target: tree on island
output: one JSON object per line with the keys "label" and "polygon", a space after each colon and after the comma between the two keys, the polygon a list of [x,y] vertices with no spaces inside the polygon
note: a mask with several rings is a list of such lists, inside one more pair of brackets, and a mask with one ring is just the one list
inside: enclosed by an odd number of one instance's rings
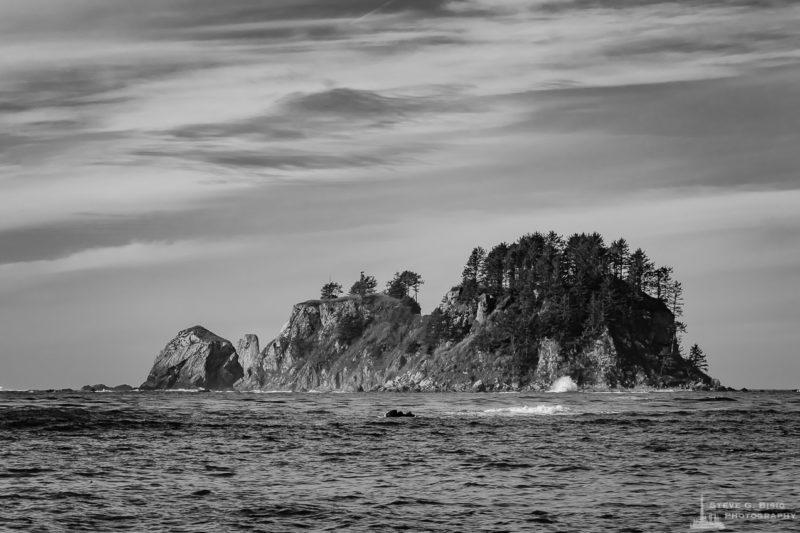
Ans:
{"label": "tree on island", "polygon": [[665,301],[665,295],[667,294],[668,288],[672,283],[673,267],[663,266],[655,269],[651,287],[651,289],[657,299]]}
{"label": "tree on island", "polygon": [[376,292],[377,282],[374,276],[366,276],[362,270],[359,278],[351,287],[349,293],[352,296],[356,296],[363,297],[369,294],[373,294]]}
{"label": "tree on island", "polygon": [[612,242],[608,249],[609,266],[612,274],[616,277],[621,279],[626,275],[629,262],[629,246],[627,242],[624,238],[621,238],[613,242]]}
{"label": "tree on island", "polygon": [[629,283],[635,291],[636,294],[648,291],[653,285],[652,281],[656,269],[646,254],[641,248],[637,248],[630,256],[628,264],[628,270],[627,274]]}
{"label": "tree on island", "polygon": [[396,273],[393,279],[387,283],[385,294],[400,300],[406,297],[410,297],[412,291],[414,300],[417,301],[419,289],[424,282],[420,274],[406,270],[401,273]]}
{"label": "tree on island", "polygon": [[462,272],[462,280],[463,296],[468,299],[478,295],[479,287],[483,284],[485,273],[485,262],[487,254],[485,249],[479,246],[473,249]]}
{"label": "tree on island", "polygon": [[[668,355],[655,356],[651,364],[664,367],[672,355],[681,353],[681,336],[685,331],[685,325],[679,320],[683,311],[683,287],[673,277],[673,267],[655,264],[641,248],[632,248],[623,237],[607,245],[599,233],[579,233],[564,237],[552,231],[548,233],[537,232],[525,235],[514,243],[502,243],[489,250],[479,247],[473,249],[463,269],[458,300],[476,310],[482,294],[488,294],[501,308],[493,314],[493,333],[481,339],[482,350],[513,352],[523,365],[534,364],[537,345],[542,338],[556,339],[567,351],[579,353],[607,329],[627,328],[633,330],[644,327],[642,317],[650,316],[660,305],[673,314],[672,341]],[[447,340],[458,342],[468,334],[468,328],[458,328],[447,332]],[[619,375],[632,374],[632,368],[619,368]]]}
{"label": "tree on island", "polygon": [[692,365],[699,370],[703,371],[707,371],[708,367],[707,359],[705,354],[696,342],[691,347],[689,351],[688,361]]}
{"label": "tree on island", "polygon": [[[478,278],[482,278],[486,287],[492,295],[496,296],[503,292],[504,282],[509,274],[506,270],[505,265],[509,250],[508,244],[503,242],[493,248],[486,256],[482,265],[478,265]],[[468,263],[464,270],[469,269],[471,276],[473,266]],[[475,260],[471,254],[470,261]],[[482,250],[482,247],[475,250]]]}
{"label": "tree on island", "polygon": [[321,300],[330,300],[338,298],[343,292],[341,284],[332,281],[322,286],[321,292]]}

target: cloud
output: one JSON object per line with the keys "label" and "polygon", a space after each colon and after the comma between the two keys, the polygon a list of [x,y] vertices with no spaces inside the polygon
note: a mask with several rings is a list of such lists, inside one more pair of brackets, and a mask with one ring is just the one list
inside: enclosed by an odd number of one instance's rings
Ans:
{"label": "cloud", "polygon": [[274,153],[264,153],[260,151],[253,151],[223,149],[181,152],[171,148],[161,153],[153,151],[141,151],[138,155],[158,157],[168,157],[183,160],[192,160],[235,169],[250,168],[256,169],[262,172],[274,170],[313,169],[326,169],[347,168],[359,166],[367,166],[389,162],[383,159],[367,154],[359,155],[355,154],[333,155],[310,153],[291,153],[286,150],[275,151]]}
{"label": "cloud", "polygon": [[179,242],[134,242],[120,246],[86,249],[55,259],[46,259],[15,263],[0,264],[0,289],[17,289],[32,282],[41,282],[43,278],[47,278],[68,274],[114,269],[135,269],[170,263],[181,263],[234,254],[245,246],[242,242],[177,241]]}
{"label": "cloud", "polygon": [[[0,0],[0,265],[22,283],[74,276],[63,295],[83,294],[87,306],[96,282],[79,272],[101,273],[109,288],[130,277],[129,263],[156,273],[201,257],[204,243],[267,240],[305,268],[306,278],[332,261],[358,273],[364,247],[378,251],[369,266],[392,272],[412,248],[427,256],[442,253],[457,263],[474,240],[510,240],[520,232],[553,227],[586,231],[619,228],[669,244],[680,255],[680,239],[713,244],[713,234],[691,237],[696,228],[759,227],[742,233],[749,243],[778,228],[798,228],[780,194],[796,203],[800,107],[793,90],[798,84],[800,6],[791,2],[726,1],[536,0],[393,1],[375,0],[80,0]],[[453,281],[434,258],[419,260],[433,272],[432,293]],[[193,269],[197,278],[228,275],[224,267]],[[37,316],[36,297],[18,295],[29,316]],[[299,294],[305,281],[296,276],[281,289]],[[325,242],[324,254],[303,246],[307,241]],[[763,250],[776,266],[786,257]],[[441,251],[446,241],[460,250]],[[263,251],[260,265],[274,261]],[[235,311],[224,320],[242,320]]]}
{"label": "cloud", "polygon": [[442,113],[465,111],[465,106],[458,106],[455,102],[427,95],[382,94],[378,92],[341,87],[324,91],[291,93],[275,101],[268,111],[244,119],[187,125],[168,131],[167,134],[179,138],[190,139],[235,138],[239,137],[254,138],[265,141],[300,141],[299,148],[309,139],[313,137],[352,135],[365,128],[389,128],[403,122],[417,120],[421,114]]}
{"label": "cloud", "polygon": [[410,97],[394,96],[385,96],[373,91],[368,91],[345,88],[336,88],[331,90],[307,94],[292,94],[279,101],[278,105],[283,108],[285,113],[291,114],[300,113],[317,116],[321,115],[351,117],[373,116],[377,115],[383,118],[389,118],[393,115],[402,115],[406,113],[423,110],[427,107],[425,98],[415,99]]}
{"label": "cloud", "polygon": [[81,217],[81,213],[92,212],[113,216],[151,213],[155,211],[191,209],[198,202],[248,187],[249,183],[239,180],[210,180],[207,174],[183,168],[162,166],[159,173],[143,174],[139,167],[105,167],[100,164],[67,173],[59,168],[42,168],[20,171],[0,183],[4,189],[0,214],[0,228],[7,229],[38,226],[44,224],[60,222]]}

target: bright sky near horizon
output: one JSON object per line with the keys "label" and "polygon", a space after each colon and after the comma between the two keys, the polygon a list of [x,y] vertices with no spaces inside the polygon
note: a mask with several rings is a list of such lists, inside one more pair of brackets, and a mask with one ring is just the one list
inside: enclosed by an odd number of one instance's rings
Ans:
{"label": "bright sky near horizon", "polygon": [[199,323],[234,342],[245,333],[257,333],[264,343],[276,335],[294,303],[314,297],[329,278],[349,286],[363,269],[384,284],[396,270],[412,269],[423,274],[422,308],[428,313],[457,280],[470,249],[490,246],[534,231],[599,232],[610,242],[621,235],[660,264],[672,265],[685,288],[687,344],[698,342],[709,355],[710,373],[732,387],[800,388],[800,41],[800,3],[788,0],[394,0],[0,0],[0,339],[0,387],[49,388],[143,382],[156,354],[179,330]]}

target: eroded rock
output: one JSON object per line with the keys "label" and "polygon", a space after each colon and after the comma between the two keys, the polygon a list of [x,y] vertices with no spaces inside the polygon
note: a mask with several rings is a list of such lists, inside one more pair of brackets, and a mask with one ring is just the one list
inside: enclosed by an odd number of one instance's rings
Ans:
{"label": "eroded rock", "polygon": [[229,341],[200,326],[196,326],[182,331],[158,354],[146,381],[140,388],[145,389],[199,389],[220,390],[231,389],[234,383],[244,376],[235,348]]}

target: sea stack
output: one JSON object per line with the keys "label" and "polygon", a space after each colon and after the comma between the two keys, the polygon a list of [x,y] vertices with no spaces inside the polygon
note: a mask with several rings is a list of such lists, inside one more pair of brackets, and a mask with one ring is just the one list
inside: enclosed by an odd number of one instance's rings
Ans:
{"label": "sea stack", "polygon": [[228,341],[200,326],[194,326],[178,333],[158,355],[145,383],[141,385],[140,389],[199,389],[222,390],[231,389],[234,383],[243,377],[243,372],[234,346]]}

